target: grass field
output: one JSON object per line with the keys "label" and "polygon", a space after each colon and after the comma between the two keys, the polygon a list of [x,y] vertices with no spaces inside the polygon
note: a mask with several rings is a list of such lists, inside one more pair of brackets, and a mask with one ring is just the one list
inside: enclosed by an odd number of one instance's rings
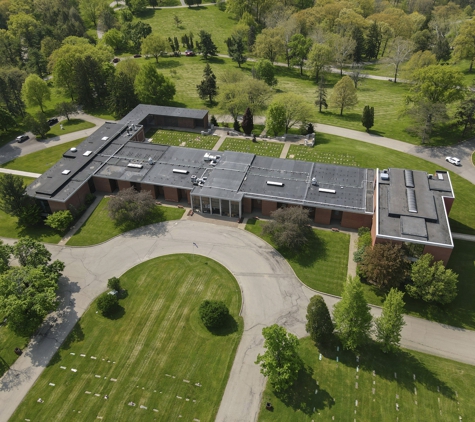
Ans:
{"label": "grass field", "polygon": [[85,138],[81,138],[73,141],[48,148],[23,156],[21,156],[0,166],[3,168],[25,171],[36,173],[43,173],[59,161],[67,150],[80,144]]}
{"label": "grass field", "polygon": [[[321,349],[322,357],[319,361],[319,352],[309,337],[301,340],[299,353],[305,365],[305,369],[301,371],[293,389],[285,396],[276,396],[268,383],[262,399],[259,422],[337,421],[378,421],[382,422],[403,421],[425,421],[438,422],[471,420],[475,412],[475,403],[472,398],[475,387],[475,367],[425,354],[404,350],[396,354],[383,354],[376,345],[370,345],[359,352],[359,363],[353,353],[336,349],[336,342],[326,349]],[[270,401],[274,408],[272,412],[265,409],[265,403]],[[339,363],[335,362],[338,355]]]}
{"label": "grass field", "polygon": [[[14,414],[11,420],[74,421],[96,420],[98,416],[112,421],[194,420],[211,421],[216,415],[241,336],[243,325],[239,312],[241,304],[240,288],[231,273],[215,261],[197,255],[169,255],[140,264],[121,276],[121,284],[128,294],[119,302],[122,309],[109,319],[97,314],[94,302],[86,312]],[[211,334],[202,324],[198,314],[198,307],[204,299],[218,299],[226,302],[232,316],[226,329]],[[45,403],[36,403],[40,396]],[[131,401],[137,406],[127,406]]]}
{"label": "grass field", "polygon": [[245,229],[262,238],[275,248],[281,253],[291,266],[300,280],[305,284],[314,289],[340,296],[347,276],[349,245],[350,238],[347,234],[321,230],[314,230],[313,235],[305,247],[301,251],[290,250],[286,248],[277,248],[269,236],[262,236],[262,229],[265,222],[253,219],[249,219]]}
{"label": "grass field", "polygon": [[225,151],[227,150],[232,151],[243,152],[272,157],[279,157],[283,149],[284,145],[283,143],[277,143],[265,141],[260,140],[254,143],[248,139],[226,138],[225,140],[219,149],[221,151]]}
{"label": "grass field", "polygon": [[148,138],[152,138],[152,142],[158,144],[187,147],[190,148],[207,149],[211,150],[219,139],[219,137],[213,135],[209,136],[205,136],[196,133],[179,131],[156,129],[150,129],[146,135]]}
{"label": "grass field", "polygon": [[[95,126],[93,123],[79,119],[70,119],[70,121],[65,120],[51,127],[51,128],[47,135],[47,138],[63,135],[74,132],[91,128]],[[63,130],[61,130],[61,123],[63,126]]]}
{"label": "grass field", "polygon": [[[5,324],[0,327],[0,377],[5,373],[16,360],[18,357],[14,352],[15,347],[24,348],[28,344],[29,338],[16,335]],[[3,321],[3,314],[0,319]]]}
{"label": "grass field", "polygon": [[162,206],[156,206],[151,216],[147,219],[135,224],[131,223],[119,226],[108,216],[107,205],[109,198],[103,198],[100,203],[80,229],[75,233],[67,243],[68,246],[88,246],[100,243],[108,240],[120,234],[133,229],[150,224],[180,219],[184,213],[184,209]]}

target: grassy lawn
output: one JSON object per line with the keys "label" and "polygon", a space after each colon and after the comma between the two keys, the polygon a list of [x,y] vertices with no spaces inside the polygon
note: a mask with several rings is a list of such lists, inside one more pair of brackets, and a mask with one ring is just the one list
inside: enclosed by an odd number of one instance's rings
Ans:
{"label": "grassy lawn", "polygon": [[180,219],[184,213],[184,209],[162,206],[156,206],[150,218],[144,220],[137,224],[132,223],[125,225],[117,226],[109,216],[107,209],[107,204],[110,198],[103,198],[100,203],[85,223],[67,243],[68,246],[88,246],[100,243],[108,240],[127,231],[150,224]]}
{"label": "grassy lawn", "polygon": [[43,173],[59,161],[67,150],[80,144],[85,138],[81,138],[73,141],[44,149],[34,153],[19,157],[2,165],[0,167],[16,170],[26,171],[36,173]]}
{"label": "grassy lawn", "polygon": [[303,283],[316,290],[329,293],[340,296],[347,276],[349,245],[350,238],[347,234],[321,230],[314,230],[313,235],[305,247],[298,252],[284,248],[277,248],[269,236],[262,236],[262,229],[265,222],[253,219],[249,219],[245,229],[262,238],[279,251],[289,263],[298,277]]}
{"label": "grassy lawn", "polygon": [[[28,344],[29,338],[19,336],[13,333],[7,326],[3,325],[0,328],[0,377],[5,373],[16,360],[18,357],[14,352],[15,347],[24,348]],[[1,320],[3,321],[3,316],[1,316]]]}
{"label": "grassy lawn", "polygon": [[[91,128],[95,126],[93,123],[79,119],[70,119],[70,121],[65,120],[51,127],[51,128],[47,135],[47,138],[63,135],[74,132]],[[64,129],[61,131],[61,123]]]}
{"label": "grassy lawn", "polygon": [[[211,421],[215,418],[242,333],[242,319],[238,316],[241,303],[240,289],[233,276],[221,265],[207,258],[193,255],[169,255],[140,264],[121,276],[121,285],[127,292],[127,298],[120,300],[121,309],[110,320],[97,313],[95,303],[86,312],[14,414],[11,420],[59,420],[78,421],[95,420],[98,416],[110,421],[150,421],[191,420]],[[202,324],[198,314],[199,306],[204,299],[218,299],[226,302],[232,316],[227,328],[211,334]],[[41,404],[37,403],[39,396],[45,401]],[[128,406],[128,402],[134,402],[136,406]]]}
{"label": "grassy lawn", "polygon": [[[291,145],[287,158],[293,158],[303,160],[375,168],[384,168],[393,167],[427,171],[431,173],[438,169],[437,165],[413,156],[383,147],[336,136],[317,133],[315,147],[311,148],[298,145]],[[475,234],[475,215],[472,211],[475,200],[475,191],[472,184],[451,171],[450,176],[452,181],[456,197],[450,216],[451,231],[469,234]]]}
{"label": "grassy lawn", "polygon": [[152,138],[152,143],[192,148],[205,149],[211,150],[219,139],[219,137],[214,135],[208,136],[203,136],[197,133],[157,129],[150,129],[146,135],[148,138]]}
{"label": "grassy lawn", "polygon": [[283,149],[284,145],[283,143],[277,143],[266,141],[259,140],[255,143],[248,139],[226,138],[224,142],[219,149],[220,151],[224,151],[228,150],[232,151],[243,152],[272,157],[279,157]]}
{"label": "grassy lawn", "polygon": [[[320,349],[323,358],[319,361],[319,351],[309,337],[301,340],[299,353],[305,365],[295,385],[286,396],[274,394],[269,384],[263,394],[259,422],[270,421],[274,422],[331,420],[344,421],[438,421],[442,422],[449,421],[468,420],[475,414],[475,403],[472,398],[475,387],[475,367],[441,358],[406,350],[402,350],[396,354],[385,354],[374,344],[368,346],[359,352],[359,363],[354,353],[343,351],[337,352],[336,342],[326,349]],[[266,402],[271,402],[274,408],[272,412],[265,409]],[[335,362],[338,355],[339,363]],[[398,403],[399,411],[395,408]]]}

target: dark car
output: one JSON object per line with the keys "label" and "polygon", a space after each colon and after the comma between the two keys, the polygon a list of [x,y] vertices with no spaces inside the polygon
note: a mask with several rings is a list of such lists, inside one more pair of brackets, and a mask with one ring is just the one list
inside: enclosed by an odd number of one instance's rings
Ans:
{"label": "dark car", "polygon": [[111,61],[114,63],[118,63],[120,60],[120,58],[116,58],[118,57],[115,58]]}
{"label": "dark car", "polygon": [[22,135],[18,136],[15,140],[19,143],[21,143],[29,139],[29,136],[27,135]]}
{"label": "dark car", "polygon": [[136,58],[140,58],[142,56],[140,54],[136,54],[132,57]]}
{"label": "dark car", "polygon": [[52,126],[58,123],[58,118],[52,118],[47,121],[47,122],[49,126]]}
{"label": "dark car", "polygon": [[195,56],[195,52],[191,50],[186,50],[185,52],[185,56]]}

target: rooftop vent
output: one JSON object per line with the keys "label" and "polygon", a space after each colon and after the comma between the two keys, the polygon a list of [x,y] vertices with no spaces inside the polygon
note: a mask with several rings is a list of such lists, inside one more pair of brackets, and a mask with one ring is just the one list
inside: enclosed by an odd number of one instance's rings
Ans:
{"label": "rooftop vent", "polygon": [[71,150],[69,151],[73,152],[77,152],[77,148],[73,147],[69,149]]}
{"label": "rooftop vent", "polygon": [[67,175],[72,171],[70,170],[63,170],[62,173],[63,175]]}
{"label": "rooftop vent", "polygon": [[285,184],[281,182],[267,181],[267,185],[276,186],[283,187],[284,185]]}
{"label": "rooftop vent", "polygon": [[312,185],[314,186],[318,186],[318,183],[316,177],[313,177],[311,181]]}
{"label": "rooftop vent", "polygon": [[132,163],[128,163],[127,167],[141,169],[143,168],[143,165],[142,164]]}
{"label": "rooftop vent", "polygon": [[407,196],[408,209],[410,213],[416,213],[418,212],[417,208],[415,192],[413,189],[406,188]]}
{"label": "rooftop vent", "polygon": [[328,193],[336,194],[335,193],[337,192],[333,189],[331,189],[319,188],[319,192]]}
{"label": "rooftop vent", "polygon": [[153,158],[152,160],[152,157],[149,157],[148,162],[151,166],[152,165],[154,164]]}
{"label": "rooftop vent", "polygon": [[186,174],[190,173],[189,172],[188,170],[177,169],[173,169],[173,173]]}
{"label": "rooftop vent", "polygon": [[91,155],[92,153],[92,151],[88,150],[82,154],[84,155],[82,156],[86,156],[86,157]]}
{"label": "rooftop vent", "polygon": [[404,172],[405,184],[407,188],[414,188],[414,183],[413,174],[412,170],[404,170]]}
{"label": "rooftop vent", "polygon": [[110,138],[106,136],[105,136],[101,138],[102,141],[106,141]]}

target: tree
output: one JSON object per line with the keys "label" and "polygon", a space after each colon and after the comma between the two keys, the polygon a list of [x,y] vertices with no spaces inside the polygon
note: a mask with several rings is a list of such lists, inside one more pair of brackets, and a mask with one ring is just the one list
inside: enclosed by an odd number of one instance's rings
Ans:
{"label": "tree", "polygon": [[295,381],[302,366],[302,362],[298,355],[297,349],[299,344],[298,338],[294,335],[287,332],[285,328],[274,324],[275,325],[263,328],[262,332],[264,339],[264,347],[266,350],[264,354],[258,354],[257,359],[255,363],[260,365],[262,374],[268,378],[275,391],[282,392],[289,388]]}
{"label": "tree", "polygon": [[110,111],[118,118],[124,117],[127,113],[139,104],[139,100],[134,88],[134,78],[128,74],[117,70],[115,74],[111,76],[108,82],[109,92],[107,103]]}
{"label": "tree", "polygon": [[385,61],[389,63],[394,66],[395,71],[394,76],[394,83],[396,83],[399,69],[400,65],[409,59],[413,51],[413,44],[412,42],[401,37],[396,37],[393,42],[392,46],[391,55]]}
{"label": "tree", "polygon": [[202,29],[199,33],[200,42],[199,43],[199,50],[203,56],[205,60],[207,60],[209,56],[216,56],[218,51],[216,46],[212,40],[211,35],[211,34],[203,30]]}
{"label": "tree", "polygon": [[381,46],[382,38],[381,30],[377,22],[375,20],[370,27],[367,35],[365,49],[365,54],[368,60],[378,59],[379,51]]}
{"label": "tree", "polygon": [[332,48],[334,57],[334,61],[338,66],[340,70],[340,76],[343,76],[343,67],[348,61],[351,58],[356,47],[356,41],[350,37],[336,36],[332,44]]}
{"label": "tree", "polygon": [[241,126],[244,132],[247,136],[251,135],[252,131],[254,127],[253,120],[253,116],[251,111],[249,107],[247,107],[245,113],[244,113]]}
{"label": "tree", "polygon": [[129,39],[134,51],[140,52],[142,41],[152,33],[152,29],[150,25],[139,20],[139,21],[130,22],[126,22],[123,24],[121,29],[124,34],[125,39]]}
{"label": "tree", "polygon": [[475,97],[471,96],[460,103],[455,114],[455,118],[456,118],[459,125],[463,126],[463,130],[462,134],[464,137],[468,129],[472,131],[475,124]]}
{"label": "tree", "polygon": [[381,288],[399,287],[407,277],[410,263],[406,260],[404,251],[401,245],[390,243],[378,243],[371,247],[366,248],[360,263],[360,270],[369,282]]}
{"label": "tree", "polygon": [[51,214],[46,218],[45,223],[48,226],[62,233],[66,232],[70,227],[74,220],[73,216],[69,210],[62,211],[58,211]]}
{"label": "tree", "polygon": [[289,129],[297,124],[306,125],[308,122],[312,114],[311,106],[307,103],[305,98],[301,96],[291,92],[280,95],[275,101],[280,102],[284,108],[285,112],[285,133],[288,133]]}
{"label": "tree", "polygon": [[280,133],[285,132],[285,125],[286,121],[285,116],[285,109],[283,105],[279,102],[274,102],[269,105],[266,116],[266,130],[276,136]]}
{"label": "tree", "polygon": [[367,76],[367,75],[363,73],[364,68],[364,64],[362,63],[353,63],[351,67],[351,71],[347,74],[352,80],[354,84],[356,89],[358,88],[358,84],[364,80]]}
{"label": "tree", "polygon": [[50,91],[48,86],[46,82],[42,80],[39,76],[35,74],[30,74],[26,79],[23,86],[22,91],[22,95],[25,102],[29,107],[39,106],[42,112],[44,112],[44,102],[50,99]]}
{"label": "tree", "polygon": [[132,14],[136,16],[145,11],[148,5],[148,0],[126,0],[126,3],[132,13]]}
{"label": "tree", "polygon": [[96,28],[98,23],[99,16],[103,9],[107,7],[107,2],[104,0],[81,0],[79,3],[79,7],[80,13],[84,21]]}
{"label": "tree", "polygon": [[311,39],[307,38],[301,34],[295,34],[291,37],[289,45],[290,51],[290,56],[292,63],[300,68],[300,74],[303,75],[303,67],[307,58],[313,43]]}
{"label": "tree", "polygon": [[97,308],[103,316],[109,316],[114,313],[117,308],[119,303],[118,298],[116,294],[111,294],[108,292],[104,292],[97,300]]}
{"label": "tree", "polygon": [[23,179],[19,176],[7,173],[7,174],[0,174],[0,209],[7,214],[18,217],[20,214],[25,203],[24,201],[26,188]]}
{"label": "tree", "polygon": [[315,43],[312,47],[309,53],[308,57],[307,66],[310,70],[311,73],[317,83],[320,79],[320,73],[331,63],[333,56],[331,48],[325,44],[321,44]]}
{"label": "tree", "polygon": [[404,71],[408,74],[410,78],[413,78],[413,73],[420,69],[428,66],[437,64],[437,60],[435,55],[429,51],[418,51],[412,55],[408,62],[404,66]]}
{"label": "tree", "polygon": [[2,274],[6,272],[6,271],[10,269],[10,257],[12,253],[12,248],[9,244],[5,244],[0,239],[0,274]]}
{"label": "tree", "polygon": [[213,72],[208,62],[204,69],[203,74],[203,78],[199,85],[197,85],[197,89],[199,97],[203,100],[208,99],[210,104],[214,103],[213,102],[213,97],[216,97],[218,92],[217,91],[216,77]]}
{"label": "tree", "polygon": [[47,266],[51,258],[51,254],[46,248],[43,244],[29,237],[23,237],[15,243],[12,250],[15,257],[19,262],[21,266],[33,266],[31,267]]}
{"label": "tree", "polygon": [[131,221],[135,223],[145,220],[153,210],[155,206],[155,201],[149,191],[144,191],[138,192],[132,186],[131,188],[120,190],[117,195],[112,196],[107,206],[110,217],[119,224],[123,224]]}
{"label": "tree", "polygon": [[408,114],[414,122],[414,125],[408,127],[406,130],[420,137],[422,144],[429,142],[432,131],[437,124],[443,123],[449,120],[447,113],[447,106],[443,103],[434,103],[426,99],[415,99],[412,107],[407,108],[404,114]]}
{"label": "tree", "polygon": [[381,344],[383,352],[387,353],[397,348],[400,342],[402,329],[405,324],[403,315],[404,303],[403,299],[404,293],[396,289],[392,288],[387,295],[383,305],[381,317],[375,319],[376,334],[376,338]]}
{"label": "tree", "polygon": [[23,84],[27,76],[26,72],[16,68],[8,67],[0,67],[0,99],[6,108],[14,117],[19,115],[24,116],[25,105],[22,99],[21,93]]}
{"label": "tree", "polygon": [[278,28],[265,28],[256,38],[254,45],[254,52],[256,56],[268,60],[273,64],[276,60],[278,56],[284,53],[284,41],[282,31]]}
{"label": "tree", "polygon": [[316,295],[310,299],[310,302],[307,308],[307,313],[306,317],[307,321],[306,326],[306,331],[317,345],[328,343],[333,332],[334,328],[333,322],[332,322],[328,308],[322,296]]}
{"label": "tree", "polygon": [[419,260],[412,265],[411,275],[412,283],[406,286],[406,290],[411,297],[418,298],[431,303],[447,304],[453,301],[457,295],[457,291],[458,275],[450,269],[446,269],[442,261],[438,261],[434,262],[434,257],[430,254],[423,254]]}
{"label": "tree", "polygon": [[136,94],[141,102],[147,104],[156,104],[160,105],[172,100],[176,92],[175,86],[173,82],[162,74],[158,73],[153,63],[146,63],[141,68],[136,78],[134,85]]}
{"label": "tree", "polygon": [[471,19],[464,22],[461,27],[457,36],[454,40],[452,44],[454,50],[453,55],[456,60],[466,59],[470,60],[470,64],[469,71],[471,73],[473,69],[473,65],[475,58],[475,20]]}
{"label": "tree", "polygon": [[262,80],[269,86],[273,86],[277,85],[277,80],[275,77],[275,68],[271,61],[267,59],[259,59],[253,68],[253,74],[257,80]]}
{"label": "tree", "polygon": [[24,121],[25,125],[36,135],[38,135],[42,138],[46,138],[46,134],[49,132],[50,128],[45,114],[41,112],[37,112],[35,116],[27,115]]}
{"label": "tree", "polygon": [[442,36],[438,36],[437,35],[435,44],[432,47],[432,53],[435,55],[437,62],[444,61],[448,61],[451,57],[451,51],[452,53],[451,47],[446,37]]}
{"label": "tree", "polygon": [[128,40],[124,38],[124,33],[120,31],[116,28],[112,28],[105,33],[102,37],[101,42],[103,42],[109,46],[113,49],[116,54],[126,49],[128,45]]}
{"label": "tree", "polygon": [[61,102],[56,105],[55,110],[56,113],[58,117],[65,116],[69,123],[71,115],[75,115],[79,113],[78,105],[72,102]]}
{"label": "tree", "polygon": [[308,216],[308,210],[295,206],[291,206],[280,208],[271,214],[272,220],[266,224],[263,230],[263,234],[270,235],[277,246],[295,250],[302,248],[308,241],[308,239],[312,233],[311,225],[311,221]]}
{"label": "tree", "polygon": [[223,301],[213,300],[204,300],[200,305],[199,310],[199,314],[202,321],[205,326],[209,329],[213,329],[221,327],[226,324],[229,317],[229,311],[226,305]]}
{"label": "tree", "polygon": [[177,28],[182,24],[182,21],[178,15],[174,14],[173,17],[173,19]]}
{"label": "tree", "polygon": [[3,108],[0,107],[0,130],[6,131],[7,130],[14,126],[15,126],[16,123],[14,118],[11,113],[7,110]]}
{"label": "tree", "polygon": [[323,106],[326,110],[328,108],[327,99],[327,91],[325,85],[323,75],[320,79],[317,90],[317,98],[315,102],[315,105],[319,107],[319,112],[322,113],[322,108]]}
{"label": "tree", "polygon": [[364,127],[365,127],[367,132],[369,132],[369,129],[374,126],[374,107],[365,106],[363,111],[362,118],[362,123]]}
{"label": "tree", "polygon": [[167,51],[169,46],[168,42],[165,38],[155,34],[151,34],[144,39],[142,43],[141,51],[143,55],[150,55],[154,57],[158,64],[158,59],[162,53]]}
{"label": "tree", "polygon": [[334,107],[338,107],[340,110],[340,115],[343,115],[344,108],[351,108],[355,106],[358,102],[357,94],[355,86],[353,82],[349,76],[344,76],[334,87],[329,99],[330,104]]}
{"label": "tree", "polygon": [[112,290],[114,290],[118,292],[121,290],[120,281],[120,279],[116,277],[111,277],[113,278],[108,279],[107,287]]}
{"label": "tree", "polygon": [[232,60],[238,63],[239,68],[247,61],[247,57],[245,55],[245,46],[242,36],[233,36],[229,38],[225,41],[228,49],[228,54]]}
{"label": "tree", "polygon": [[358,63],[362,62],[364,53],[365,51],[365,41],[362,30],[357,26],[355,26],[352,31],[351,36],[355,43],[355,46],[353,50],[353,61],[357,63]]}
{"label": "tree", "polygon": [[353,277],[349,276],[344,288],[341,301],[335,304],[333,315],[335,323],[335,327],[345,348],[353,351],[367,341],[371,327],[372,319],[369,307],[364,296],[363,289],[358,277]]}

